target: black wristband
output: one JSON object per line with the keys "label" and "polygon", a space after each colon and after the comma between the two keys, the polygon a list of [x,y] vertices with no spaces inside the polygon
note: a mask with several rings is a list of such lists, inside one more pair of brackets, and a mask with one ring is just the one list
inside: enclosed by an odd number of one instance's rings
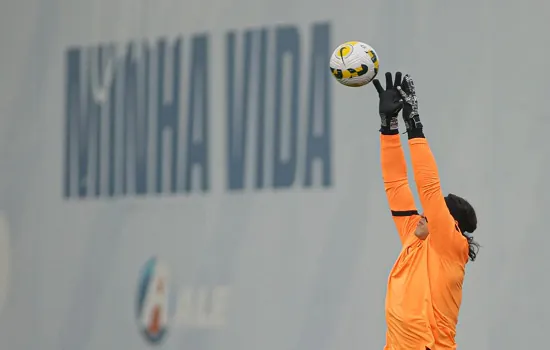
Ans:
{"label": "black wristband", "polygon": [[408,138],[408,139],[419,138],[425,138],[425,136],[423,132],[423,128],[412,128],[407,130]]}
{"label": "black wristband", "polygon": [[397,129],[395,129],[393,130],[388,127],[382,126],[379,131],[380,131],[381,134],[386,135],[395,135],[399,134],[399,130]]}

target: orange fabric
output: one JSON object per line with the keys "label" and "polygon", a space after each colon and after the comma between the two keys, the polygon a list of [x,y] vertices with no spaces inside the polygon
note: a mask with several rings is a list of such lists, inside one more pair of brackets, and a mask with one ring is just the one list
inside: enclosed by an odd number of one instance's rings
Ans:
{"label": "orange fabric", "polygon": [[[399,135],[381,135],[381,166],[385,189],[391,211],[417,211],[412,192],[409,186],[407,174],[407,166]],[[404,244],[409,234],[413,233],[420,218],[417,214],[413,216],[392,216],[402,243]]]}
{"label": "orange fabric", "polygon": [[[413,170],[421,203],[428,221],[429,235],[425,240],[419,240],[414,234],[419,215],[393,217],[403,244],[401,252],[390,273],[388,281],[386,300],[386,315],[387,329],[385,350],[415,350],[428,348],[440,350],[456,349],[455,336],[457,320],[462,297],[462,285],[464,277],[464,270],[468,257],[468,244],[465,238],[457,229],[455,221],[447,209],[441,189],[436,163],[426,140],[418,138],[409,141]],[[390,209],[394,211],[414,211],[414,201],[408,184],[405,159],[399,135],[381,135],[381,158],[383,178]]]}

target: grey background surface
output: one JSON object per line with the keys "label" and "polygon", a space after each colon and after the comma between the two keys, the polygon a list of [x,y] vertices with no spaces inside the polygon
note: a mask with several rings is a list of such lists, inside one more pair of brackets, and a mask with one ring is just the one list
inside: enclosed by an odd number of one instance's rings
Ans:
{"label": "grey background surface", "polygon": [[[360,40],[372,45],[380,55],[381,71],[408,71],[415,79],[425,131],[439,165],[444,191],[463,195],[475,205],[480,220],[476,239],[483,245],[477,261],[468,266],[457,338],[459,349],[545,349],[550,324],[547,213],[549,203],[548,88],[547,1],[349,1],[344,3],[322,0],[157,1],[4,0],[0,9],[0,286],[0,348],[5,349],[223,349],[382,349],[384,341],[384,298],[387,275],[400,249],[385,200],[379,166],[377,98],[373,87],[346,88],[330,77],[323,60],[341,41]],[[82,50],[114,43],[116,58],[124,57],[127,43],[149,42],[152,64],[150,122],[148,152],[152,160],[144,165],[148,183],[144,195],[122,195],[122,136],[129,129],[111,128],[109,116],[116,115],[114,125],[122,125],[122,111],[92,115],[102,121],[99,142],[101,171],[79,169],[77,153],[66,164],[68,49]],[[228,76],[229,32],[235,32],[235,66],[250,63],[249,108],[243,190],[228,191],[228,175],[237,169],[238,159],[228,168],[230,90],[239,98],[245,71],[237,68],[234,79]],[[141,269],[152,256],[159,257],[151,272],[152,279],[169,276],[167,294],[147,298],[141,310],[138,306]],[[104,106],[116,105],[98,88],[123,67],[119,58],[112,69],[82,60],[80,71],[98,80],[93,100]],[[159,162],[155,141],[169,149],[171,137],[157,138],[156,121],[170,123],[179,118],[178,130],[177,153]],[[141,333],[155,303],[166,306],[161,323],[167,332],[160,343],[150,344]],[[259,145],[265,147],[265,187],[256,189]],[[265,144],[256,138],[263,85],[265,92]],[[176,79],[172,44],[181,36],[180,76]],[[281,102],[281,142],[275,141],[275,102]],[[112,196],[109,191],[109,154],[118,173]],[[93,190],[99,173],[100,195],[77,196],[79,188]],[[250,55],[245,54],[245,29],[254,31]],[[159,112],[157,100],[161,84],[167,109]],[[167,39],[167,56],[159,56],[158,39]],[[206,45],[193,48],[192,38],[207,36]],[[169,109],[174,103],[170,90],[180,97],[178,112]],[[272,165],[276,145],[281,146],[279,165]],[[234,117],[238,119],[246,114],[236,101]],[[116,144],[109,144],[109,130],[116,130]],[[198,159],[197,166],[187,172],[188,159]],[[177,174],[175,193],[171,193],[171,174]],[[131,95],[121,83],[118,97]],[[157,71],[159,61],[165,62],[164,76]],[[263,56],[251,56],[261,53],[261,43],[269,43]],[[312,186],[306,186],[308,168],[312,174]],[[71,150],[86,144],[81,137]],[[65,196],[64,187],[69,182],[71,196]],[[263,71],[259,57],[268,58]],[[281,53],[287,48],[299,56]]]}

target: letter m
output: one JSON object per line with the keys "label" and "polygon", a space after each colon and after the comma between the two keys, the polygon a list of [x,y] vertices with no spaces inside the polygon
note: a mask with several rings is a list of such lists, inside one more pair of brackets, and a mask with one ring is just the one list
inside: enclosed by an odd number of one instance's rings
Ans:
{"label": "letter m", "polygon": [[[100,48],[84,50],[80,48],[68,49],[66,56],[65,105],[65,139],[64,185],[64,198],[71,198],[77,196],[81,198],[89,196],[93,193],[98,197],[100,192],[99,182],[100,178],[100,117],[101,107],[95,98],[102,92],[90,83],[101,81],[102,63],[103,50]],[[89,69],[92,67],[89,63],[95,64],[97,69]]]}

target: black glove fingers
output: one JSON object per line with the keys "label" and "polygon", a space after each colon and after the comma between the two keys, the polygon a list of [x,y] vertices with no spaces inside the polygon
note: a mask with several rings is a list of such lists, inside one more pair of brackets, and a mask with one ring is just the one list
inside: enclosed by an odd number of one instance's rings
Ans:
{"label": "black glove fingers", "polygon": [[401,85],[401,89],[408,95],[410,94],[410,90],[407,78],[408,78],[408,73],[403,79]]}
{"label": "black glove fingers", "polygon": [[409,90],[410,93],[413,94],[415,93],[415,88],[413,79],[407,74],[405,77],[405,79],[407,83]]}
{"label": "black glove fingers", "polygon": [[392,76],[391,72],[387,72],[385,73],[386,81],[386,90],[389,90],[393,88],[393,85]]}
{"label": "black glove fingers", "polygon": [[396,88],[401,85],[402,75],[402,73],[398,71],[395,75],[394,86]]}
{"label": "black glove fingers", "polygon": [[373,83],[379,95],[384,92],[384,90],[381,85],[379,80],[374,78]]}

